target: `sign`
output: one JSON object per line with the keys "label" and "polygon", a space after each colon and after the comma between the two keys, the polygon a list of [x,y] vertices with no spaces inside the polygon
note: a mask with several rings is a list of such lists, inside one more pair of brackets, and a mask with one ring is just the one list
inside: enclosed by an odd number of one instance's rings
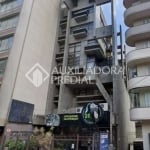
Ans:
{"label": "sign", "polygon": [[50,114],[46,116],[46,125],[50,127],[51,126],[59,126],[60,124],[60,116],[56,114]]}
{"label": "sign", "polygon": [[103,133],[101,134],[100,135],[100,150],[108,150],[109,146],[109,138],[108,133]]}
{"label": "sign", "polygon": [[81,117],[81,115],[79,114],[60,114],[60,126],[79,126],[83,124]]}
{"label": "sign", "polygon": [[29,103],[24,102],[16,100],[12,100],[12,102],[11,107],[8,119],[9,122],[22,123],[28,123],[26,124],[30,123],[28,124],[32,123],[33,112],[34,110],[34,105]]}
{"label": "sign", "polygon": [[[96,124],[97,126],[102,127],[109,127],[110,125],[110,113],[108,111],[104,111],[104,113],[102,109],[102,117],[100,113],[99,116],[98,120],[96,120],[96,123],[94,118],[94,122],[92,119],[92,123],[87,122],[83,117],[82,113],[74,114],[61,114],[57,115],[55,114],[51,114],[46,117],[46,125],[49,126],[53,126],[68,127],[72,126],[77,127],[75,126],[82,127],[88,127]],[[101,109],[101,106],[100,107]]]}
{"label": "sign", "polygon": [[92,125],[97,123],[102,119],[103,115],[104,115],[103,110],[101,106],[94,103],[91,103],[87,104],[84,108],[83,106],[82,115],[83,121],[87,124]]}

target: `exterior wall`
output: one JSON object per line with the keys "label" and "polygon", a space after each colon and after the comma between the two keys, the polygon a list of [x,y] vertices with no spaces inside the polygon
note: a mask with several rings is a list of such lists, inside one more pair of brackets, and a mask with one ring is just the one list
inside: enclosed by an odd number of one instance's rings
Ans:
{"label": "exterior wall", "polygon": [[8,62],[6,69],[5,75],[0,93],[0,108],[2,113],[0,113],[0,125],[4,125],[7,119],[8,112],[11,104],[11,100],[14,99],[27,102],[35,105],[34,115],[35,114],[45,115],[45,111],[47,99],[48,86],[48,82],[46,82],[39,88],[34,87],[30,82],[26,79],[25,74],[37,63],[41,64],[49,73],[51,69],[51,67],[53,54],[57,28],[54,29],[53,27],[57,27],[59,14],[59,0],[47,0],[43,1],[39,0],[25,0],[23,6],[21,14],[20,19],[16,33],[13,47],[11,50]]}
{"label": "exterior wall", "polygon": [[126,88],[124,81],[122,78],[122,75],[118,75],[116,78],[116,82],[113,83],[116,83],[116,88],[114,88],[114,92],[115,92],[114,98],[116,102],[114,105],[116,105],[114,109],[116,110],[114,111],[118,114],[117,118],[118,130],[118,150],[127,150],[128,148],[128,144],[132,143],[134,141],[135,137],[135,123],[130,121],[129,108],[130,110],[130,100],[129,95]]}
{"label": "exterior wall", "polygon": [[143,134],[144,148],[144,150],[149,150],[150,148],[150,138],[149,140],[150,136],[149,138],[150,128],[150,121],[144,121],[146,122],[142,122],[142,128],[143,132],[142,130]]}

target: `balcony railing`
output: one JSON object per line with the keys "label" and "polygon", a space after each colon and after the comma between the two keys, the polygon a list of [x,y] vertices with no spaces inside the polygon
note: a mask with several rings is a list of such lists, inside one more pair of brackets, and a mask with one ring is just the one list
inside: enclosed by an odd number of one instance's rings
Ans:
{"label": "balcony railing", "polygon": [[0,19],[14,15],[16,15],[20,13],[22,5],[18,5],[8,10],[2,11],[0,11]]}
{"label": "balcony railing", "polygon": [[77,39],[81,38],[85,38],[87,36],[87,32],[88,33],[86,28],[80,28],[73,31],[74,38],[75,37]]}
{"label": "balcony railing", "polygon": [[97,58],[101,58],[105,56],[104,55],[103,51],[98,43],[97,44],[91,45],[87,45],[85,48],[85,53],[90,56],[94,56],[93,55],[97,57]]}
{"label": "balcony railing", "polygon": [[56,61],[61,62],[59,61],[63,61],[64,53],[65,52],[59,52],[61,53],[57,53],[56,56]]}
{"label": "balcony railing", "polygon": [[74,13],[74,19],[77,21],[75,22],[79,22],[86,21],[88,18],[88,14],[89,14],[88,10],[84,10],[79,12]]}
{"label": "balcony railing", "polygon": [[62,29],[66,28],[67,24],[67,19],[66,18],[60,21],[60,26]]}
{"label": "balcony railing", "polygon": [[58,37],[58,42],[60,45],[64,45],[65,43],[66,36],[64,35],[62,35]]}

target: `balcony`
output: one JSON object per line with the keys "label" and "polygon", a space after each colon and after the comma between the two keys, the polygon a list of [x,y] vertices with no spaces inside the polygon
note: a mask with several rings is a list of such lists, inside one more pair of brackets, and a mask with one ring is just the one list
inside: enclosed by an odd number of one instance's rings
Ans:
{"label": "balcony", "polygon": [[128,29],[126,33],[126,43],[130,46],[135,47],[135,43],[139,41],[146,40],[150,38],[150,23],[146,24],[145,24],[138,26],[133,27]]}
{"label": "balcony", "polygon": [[57,53],[56,56],[56,61],[58,62],[62,62],[63,61],[64,53],[65,52],[59,52],[61,53]]}
{"label": "balcony", "polygon": [[62,35],[58,37],[58,42],[60,45],[64,45],[65,43],[66,36],[64,35]]}
{"label": "balcony", "polygon": [[81,29],[77,29],[73,31],[73,35],[75,38],[76,39],[84,38],[87,37],[87,29],[85,28],[79,28]]}
{"label": "balcony", "polygon": [[82,11],[81,11],[74,13],[74,19],[75,19],[77,23],[85,21],[88,19],[88,14],[89,14],[88,10],[84,10]]}
{"label": "balcony", "polygon": [[2,30],[0,30],[0,38],[6,37],[9,36],[14,35],[16,31],[16,27],[13,27],[8,29]]}
{"label": "balcony", "polygon": [[126,10],[124,15],[125,17],[125,21],[126,25],[131,27],[136,20],[141,20],[141,19],[150,17],[150,8],[149,10],[150,6],[150,2],[144,2],[146,3],[142,3],[139,5],[133,6],[129,8]]}
{"label": "balcony", "polygon": [[144,48],[146,49],[133,50],[128,53],[126,57],[127,62],[128,66],[137,65],[141,63],[146,63],[150,62],[150,48]]}
{"label": "balcony", "polygon": [[150,114],[149,116],[150,112],[150,107],[148,108],[132,108],[130,111],[130,117],[131,121],[139,121],[150,120]]}
{"label": "balcony", "polygon": [[85,48],[85,53],[89,56],[94,56],[98,58],[99,59],[104,57],[104,55],[103,51],[98,43],[94,45],[87,45]]}
{"label": "balcony", "polygon": [[136,89],[139,88],[150,87],[150,75],[148,75],[146,76],[136,77],[129,80],[128,83],[128,90]]}
{"label": "balcony", "polygon": [[65,29],[67,25],[67,19],[66,18],[60,21],[60,27],[63,29]]}
{"label": "balcony", "polygon": [[1,51],[0,52],[0,59],[8,58],[9,54],[9,49]]}
{"label": "balcony", "polygon": [[9,10],[3,11],[5,12],[0,12],[0,19],[7,18],[5,17],[10,17],[16,15],[20,13],[22,6],[23,5],[18,5],[20,6],[16,6],[16,7]]}

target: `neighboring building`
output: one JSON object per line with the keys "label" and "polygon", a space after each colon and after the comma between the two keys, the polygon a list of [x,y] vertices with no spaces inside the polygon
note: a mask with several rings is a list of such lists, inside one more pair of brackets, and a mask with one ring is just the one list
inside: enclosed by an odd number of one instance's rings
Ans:
{"label": "neighboring building", "polygon": [[[113,62],[111,36],[107,37],[103,36],[101,39],[97,38],[97,34],[106,34],[104,26],[107,26],[101,7],[97,7],[95,0],[65,0],[66,6],[62,4],[60,0],[26,0],[22,1],[18,0],[8,1],[1,1],[1,6],[6,5],[0,8],[3,12],[0,12],[1,25],[0,38],[2,37],[0,59],[1,57],[1,77],[0,102],[0,132],[7,136],[6,132],[13,131],[30,131],[35,127],[46,126],[45,121],[45,116],[49,114],[59,114],[63,123],[55,129],[56,135],[64,137],[74,135],[76,141],[79,134],[79,144],[80,148],[86,148],[93,145],[99,145],[99,140],[95,139],[95,144],[93,138],[99,138],[99,132],[104,138],[110,133],[110,116],[108,100],[113,100],[114,107],[113,131],[113,143],[118,149],[127,150],[129,143],[133,140],[129,136],[130,132],[134,129],[128,118],[129,100],[122,74],[114,77],[111,73],[109,75],[107,68],[103,68],[105,65],[111,67]],[[82,108],[92,102],[104,107],[104,118],[98,122],[97,126],[88,126],[80,121]],[[72,80],[81,79],[80,84],[76,83],[73,84],[68,80],[62,84],[61,79],[61,74],[53,71],[55,67],[65,72],[67,67],[73,68],[72,72],[78,72],[73,75],[70,73],[68,77],[74,76]],[[95,75],[91,73],[86,74],[87,69],[96,67],[101,67],[106,74]],[[86,76],[89,82],[82,81]],[[47,74],[50,74],[50,78],[47,78]],[[98,29],[103,31],[97,33]],[[43,80],[47,80],[42,85]],[[80,139],[83,135],[85,139]],[[66,77],[66,73],[62,76]],[[84,119],[89,119],[88,117]]]}
{"label": "neighboring building", "polygon": [[[32,115],[33,103],[34,105],[34,115],[38,115],[45,116],[45,111],[47,100],[47,94],[49,87],[48,79],[44,84],[37,89],[24,75],[37,63],[44,67],[47,72],[50,72],[52,65],[53,54],[57,32],[57,27],[59,19],[60,11],[60,0],[26,0],[22,1],[18,0],[13,0],[9,1],[7,0],[1,2],[0,13],[1,29],[0,34],[1,44],[0,48],[1,50],[0,56],[1,60],[1,79],[2,83],[0,91],[0,126],[1,132],[4,131],[4,125],[6,130],[9,129],[20,131],[21,129],[22,131],[26,130],[28,131],[32,129],[31,120],[32,118],[31,113]],[[21,112],[27,116],[29,115],[29,118],[24,119],[21,123],[25,124],[16,125],[18,119],[20,118],[12,118],[12,117],[8,119],[9,113],[12,107],[12,102],[16,102],[14,110],[18,115],[22,113]],[[9,120],[13,121],[15,124],[8,124]],[[25,108],[23,103],[20,102],[26,102]],[[18,100],[17,102],[11,100]],[[13,42],[11,41],[14,36]],[[31,124],[27,124],[26,124],[27,122]],[[5,62],[7,61],[7,65]],[[4,66],[6,65],[6,69]],[[28,115],[25,114],[28,113]]]}
{"label": "neighboring building", "polygon": [[150,1],[148,0],[124,0],[124,6],[125,6],[127,10],[125,12],[125,23],[129,28],[126,33],[126,42],[128,46],[135,47],[135,49],[128,52],[126,60],[127,61],[128,73],[128,88],[131,100],[130,119],[136,123],[136,128],[137,138],[134,145],[136,146],[137,144],[137,150],[140,146],[141,149],[148,150],[150,149],[150,114],[150,88],[149,90],[150,82],[150,48]]}

